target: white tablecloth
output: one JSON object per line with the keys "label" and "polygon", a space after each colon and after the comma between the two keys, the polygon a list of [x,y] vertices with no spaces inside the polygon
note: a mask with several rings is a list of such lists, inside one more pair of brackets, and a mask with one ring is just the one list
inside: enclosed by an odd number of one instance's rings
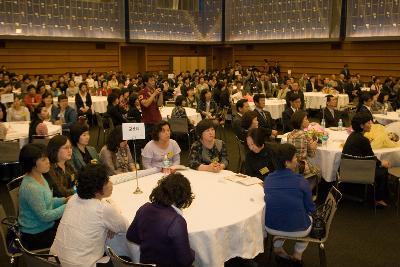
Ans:
{"label": "white tablecloth", "polygon": [[[18,122],[5,122],[5,126],[8,128],[7,133],[5,139],[7,141],[18,139],[19,139],[20,146],[21,148],[26,144],[29,142],[29,121],[22,121]],[[48,134],[51,135],[61,134],[62,130],[61,125],[55,125],[50,122],[45,122],[47,126],[48,130]]]}
{"label": "white tablecloth", "polygon": [[[245,258],[253,258],[263,251],[264,217],[264,197],[263,188],[259,185],[245,186],[229,181],[223,178],[234,174],[229,171],[223,171],[218,174],[188,170],[180,172],[190,180],[193,193],[195,194],[195,198],[190,207],[183,210],[183,215],[186,220],[188,227],[190,246],[196,253],[194,266],[223,267],[225,261],[238,256]],[[149,196],[162,174],[158,173],[139,179],[139,186],[143,192],[142,194],[132,194],[136,187],[136,181],[132,180],[114,186],[112,201],[119,206],[123,215],[130,221],[132,221],[139,207],[149,201]],[[116,250],[120,251],[127,247],[130,251],[129,256],[138,261],[138,247],[132,243],[125,244],[125,234],[120,234],[111,242],[111,246],[117,246]]]}
{"label": "white tablecloth", "polygon": [[[340,163],[343,146],[348,136],[347,130],[339,131],[334,131],[330,129],[326,129],[329,133],[329,139],[326,145],[322,146],[318,146],[315,156],[310,160],[321,170],[322,176],[327,182],[331,182],[336,181],[336,176]],[[378,159],[383,160],[381,159],[390,160],[392,167],[400,167],[400,147],[395,148],[385,148],[373,150]],[[282,142],[285,142],[286,138],[282,138]]]}
{"label": "white tablecloth", "polygon": [[[270,112],[273,119],[279,119],[282,117],[282,113],[285,109],[286,104],[286,100],[278,99],[266,99],[265,104],[264,110]],[[255,106],[254,102],[249,102],[250,107],[253,111],[255,107]]]}
{"label": "white tablecloth", "polygon": [[[320,109],[320,107],[325,107],[326,105],[326,96],[329,94],[325,94],[321,92],[304,92],[305,102],[306,109]],[[340,109],[345,106],[349,103],[349,98],[347,94],[338,94],[338,106],[337,104],[338,109]]]}
{"label": "white tablecloth", "polygon": [[[196,109],[185,107],[186,113],[189,119],[194,121],[194,125],[195,125],[202,120],[200,113],[198,113],[197,114]],[[167,120],[167,116],[171,117],[171,114],[174,107],[161,107],[160,110],[161,115],[163,120]]]}
{"label": "white tablecloth", "polygon": [[[93,112],[105,113],[107,110],[107,96],[91,96],[92,102],[92,108]],[[75,101],[75,97],[69,97],[68,99],[68,103],[72,108],[76,109]],[[53,103],[56,104],[58,103],[58,99],[56,98],[57,97],[53,98]]]}
{"label": "white tablecloth", "polygon": [[373,114],[373,117],[380,123],[384,125],[387,125],[391,123],[396,121],[400,121],[400,113],[394,112],[387,112],[387,115],[381,114]]}

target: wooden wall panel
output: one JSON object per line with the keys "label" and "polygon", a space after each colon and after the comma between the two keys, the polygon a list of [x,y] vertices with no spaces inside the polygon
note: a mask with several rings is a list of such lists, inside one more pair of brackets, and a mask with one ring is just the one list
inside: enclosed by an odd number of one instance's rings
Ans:
{"label": "wooden wall panel", "polygon": [[400,77],[400,41],[378,41],[374,42],[345,42],[341,44],[319,43],[262,44],[240,45],[234,45],[234,59],[239,61],[244,67],[255,65],[262,70],[264,64],[263,60],[267,59],[271,61],[279,60],[282,72],[286,73],[288,69],[292,69],[292,75],[298,77],[303,73],[308,73],[309,75],[321,74],[323,75],[338,74],[343,67],[344,63],[348,63],[351,73],[360,73],[364,81],[368,80],[370,76],[374,74],[382,77],[391,76]]}
{"label": "wooden wall panel", "polygon": [[0,48],[0,65],[6,65],[9,70],[16,73],[41,74],[61,74],[68,71],[84,73],[91,69],[98,72],[103,72],[112,70],[115,71],[119,70],[119,43],[106,43],[103,49],[96,49],[96,43],[92,42],[38,41],[5,40],[5,48]]}

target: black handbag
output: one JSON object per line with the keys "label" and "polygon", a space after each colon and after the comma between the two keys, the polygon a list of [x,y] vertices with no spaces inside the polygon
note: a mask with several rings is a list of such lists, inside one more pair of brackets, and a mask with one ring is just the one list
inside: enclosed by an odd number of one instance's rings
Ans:
{"label": "black handbag", "polygon": [[12,254],[19,253],[20,249],[17,244],[16,245],[15,239],[19,238],[20,240],[21,233],[20,235],[19,225],[17,219],[14,217],[5,217],[1,222],[2,224],[7,226],[6,241],[7,248],[6,248],[9,253]]}
{"label": "black handbag", "polygon": [[332,200],[331,200],[317,207],[316,211],[312,214],[313,221],[312,222],[312,227],[309,236],[313,238],[320,239],[324,238],[326,234],[326,225],[327,221],[332,209],[332,204],[333,206]]}

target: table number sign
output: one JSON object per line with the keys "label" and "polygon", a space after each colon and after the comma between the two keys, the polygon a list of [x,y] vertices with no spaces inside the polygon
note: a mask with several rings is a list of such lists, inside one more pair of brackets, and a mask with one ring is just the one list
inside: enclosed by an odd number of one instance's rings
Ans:
{"label": "table number sign", "polygon": [[122,126],[123,140],[130,140],[145,139],[145,127],[144,123],[123,123]]}
{"label": "table number sign", "polygon": [[1,95],[1,103],[9,103],[14,102],[14,94],[10,93],[12,94],[5,94]]}

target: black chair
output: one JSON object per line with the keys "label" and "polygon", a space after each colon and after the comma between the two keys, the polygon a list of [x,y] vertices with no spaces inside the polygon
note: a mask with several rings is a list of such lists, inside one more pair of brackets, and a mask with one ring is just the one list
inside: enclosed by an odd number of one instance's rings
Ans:
{"label": "black chair", "polygon": [[135,263],[127,261],[118,256],[111,248],[107,246],[107,250],[112,262],[114,266],[115,267],[133,267],[131,266],[138,267],[156,267],[156,265],[154,264],[149,264]]}
{"label": "black chair", "polygon": [[189,127],[187,118],[169,118],[169,115],[167,118],[171,128],[171,132],[176,135],[187,135],[188,141],[188,145],[190,151],[190,149],[191,141]]}
{"label": "black chair", "polygon": [[20,145],[18,141],[1,141],[0,144],[0,151],[3,153],[0,153],[0,165],[5,166],[11,164],[15,164],[19,163],[19,161]]}
{"label": "black chair", "polygon": [[24,247],[19,239],[16,239],[16,242],[20,248],[22,252],[23,257],[27,267],[48,267],[61,266],[59,259],[56,255],[48,254],[44,254],[37,252],[30,251],[28,250]]}
{"label": "black chair", "polygon": [[8,193],[12,203],[13,209],[14,207],[15,216],[18,216],[19,208],[19,188],[22,182],[24,176],[20,176],[12,180],[8,183],[7,184]]}

